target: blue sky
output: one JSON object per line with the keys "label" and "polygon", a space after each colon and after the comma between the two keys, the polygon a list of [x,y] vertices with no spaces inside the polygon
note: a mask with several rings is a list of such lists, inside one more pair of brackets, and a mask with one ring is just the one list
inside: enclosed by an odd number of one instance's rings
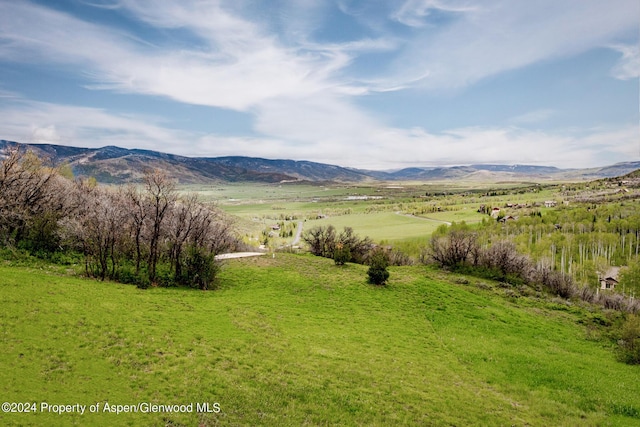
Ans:
{"label": "blue sky", "polygon": [[0,139],[90,147],[110,145],[156,150],[190,156],[243,155],[270,158],[304,159],[353,167],[376,169],[480,163],[538,164],[565,167],[590,167],[640,159],[640,3],[636,0],[311,0],[171,0],[54,0],[28,1],[0,0]]}

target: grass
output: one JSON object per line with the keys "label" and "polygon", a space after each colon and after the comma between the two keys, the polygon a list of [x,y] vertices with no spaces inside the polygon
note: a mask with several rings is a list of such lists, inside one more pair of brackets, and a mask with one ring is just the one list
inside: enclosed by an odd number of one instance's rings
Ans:
{"label": "grass", "polygon": [[640,425],[640,368],[617,363],[608,342],[585,339],[588,310],[526,298],[504,298],[504,289],[490,285],[456,284],[448,276],[419,267],[391,268],[390,286],[380,288],[366,284],[366,267],[355,265],[337,267],[328,259],[278,253],[275,258],[257,258],[229,261],[221,274],[218,290],[209,292],[156,288],[143,291],[131,286],[85,280],[25,267],[0,266],[0,368],[3,401],[61,404],[133,404],[147,401],[155,404],[220,403],[221,413],[153,414],[0,414],[1,425],[539,425]]}
{"label": "grass", "polygon": [[305,230],[320,225],[326,226],[332,224],[339,232],[346,226],[353,228],[355,233],[362,237],[367,236],[376,242],[383,240],[387,241],[400,240],[408,238],[422,238],[426,240],[431,234],[443,222],[396,214],[393,212],[378,212],[367,214],[357,214],[345,215],[305,222]]}
{"label": "grass", "polygon": [[[181,192],[196,192],[203,200],[214,202],[227,213],[237,218],[237,228],[250,244],[262,239],[262,232],[275,222],[291,217],[297,220],[311,220],[305,225],[307,229],[317,224],[331,224],[340,229],[346,226],[352,227],[360,236],[367,236],[378,242],[394,243],[414,238],[426,239],[441,222],[459,222],[476,223],[487,217],[476,212],[481,204],[504,207],[508,203],[518,203],[529,204],[550,199],[562,199],[558,188],[552,187],[541,189],[514,183],[494,184],[491,190],[479,191],[478,182],[421,183],[331,184],[316,185],[296,183],[280,184],[231,184],[211,186],[195,185],[179,187]],[[394,213],[417,214],[421,219],[399,216]],[[271,246],[281,245],[288,242],[276,239]],[[319,214],[326,215],[326,219],[315,221]],[[515,215],[525,214],[520,211],[508,212]],[[374,198],[361,199],[362,195]],[[508,194],[501,193],[508,190]]]}

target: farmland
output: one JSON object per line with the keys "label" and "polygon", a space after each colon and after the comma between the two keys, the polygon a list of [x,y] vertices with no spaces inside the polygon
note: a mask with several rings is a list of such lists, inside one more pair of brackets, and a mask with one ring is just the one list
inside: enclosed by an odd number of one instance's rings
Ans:
{"label": "farmland", "polygon": [[[293,183],[267,185],[228,184],[215,186],[183,186],[179,189],[185,193],[194,192],[204,200],[215,203],[226,212],[236,217],[238,226],[250,243],[261,240],[261,232],[279,221],[306,221],[305,229],[318,225],[332,225],[338,228],[351,227],[356,233],[368,236],[376,242],[400,243],[405,240],[426,239],[439,224],[464,221],[468,223],[480,222],[485,216],[477,212],[480,203],[502,205],[508,202],[541,203],[557,194],[561,188],[551,184],[545,188],[525,183],[510,183],[494,184],[487,190],[487,184],[470,181],[453,184],[449,182],[384,184],[380,183],[365,185],[318,184],[314,185]],[[275,236],[273,246],[277,247],[288,242]]]}

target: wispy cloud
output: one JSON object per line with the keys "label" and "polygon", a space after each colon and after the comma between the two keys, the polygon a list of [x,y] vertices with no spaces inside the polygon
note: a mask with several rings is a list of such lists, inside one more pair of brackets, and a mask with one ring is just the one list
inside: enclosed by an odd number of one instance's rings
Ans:
{"label": "wispy cloud", "polygon": [[184,131],[171,129],[163,125],[163,119],[141,115],[137,116],[114,114],[102,109],[38,102],[21,99],[5,103],[0,108],[0,127],[3,131],[3,138],[24,142],[99,147],[106,145],[118,145],[130,148],[167,149],[177,141],[185,140],[185,136],[194,136]]}
{"label": "wispy cloud", "polygon": [[398,10],[391,15],[391,18],[411,27],[424,27],[428,23],[427,19],[434,11],[462,13],[467,12],[472,12],[478,8],[469,1],[461,0],[407,0]]}
{"label": "wispy cloud", "polygon": [[[533,2],[515,2],[494,1],[478,2],[473,12],[462,13],[448,25],[438,31],[427,28],[422,35],[410,41],[405,51],[396,61],[396,72],[409,80],[429,72],[429,78],[421,80],[421,86],[432,89],[461,88],[487,77],[542,61],[578,54],[610,43],[620,37],[637,37],[638,19],[640,12],[640,3],[634,0],[615,0],[605,3],[598,0],[572,0],[559,2],[554,0],[541,0]],[[420,4],[427,12],[434,2],[426,1],[416,2],[412,0],[405,5]]]}
{"label": "wispy cloud", "polygon": [[[122,115],[99,109],[21,100],[6,103],[0,107],[0,126],[3,130],[2,138],[25,142],[97,147],[115,145],[127,148],[143,148],[190,156],[209,156],[240,155],[276,158],[308,159],[346,166],[379,169],[395,167],[481,163],[519,163],[582,167],[595,166],[638,157],[639,129],[633,126],[616,129],[588,129],[566,135],[537,132],[515,127],[505,128],[476,127],[453,129],[439,133],[431,133],[421,128],[403,129],[383,126],[354,107],[328,97],[304,108],[285,100],[275,101],[259,117],[258,127],[267,137],[232,137],[175,129],[158,117]],[[325,126],[328,121],[335,120],[335,113],[343,118],[333,126]]]}
{"label": "wispy cloud", "polygon": [[621,53],[622,57],[612,70],[612,74],[615,78],[623,80],[634,79],[640,77],[640,46],[636,44],[637,45],[612,45],[611,48]]}
{"label": "wispy cloud", "polygon": [[540,109],[538,110],[531,111],[521,115],[514,117],[510,119],[511,122],[517,124],[534,124],[541,123],[547,120],[557,113],[552,109]]}
{"label": "wispy cloud", "polygon": [[261,31],[257,25],[232,15],[215,3],[189,2],[147,2],[124,0],[120,4],[142,21],[160,28],[186,30],[198,37],[201,43],[196,49],[151,46],[140,43],[133,36],[83,22],[69,15],[26,3],[3,3],[0,7],[0,38],[10,41],[0,51],[0,58],[21,61],[38,61],[81,66],[94,82],[87,86],[96,89],[105,89],[142,94],[164,96],[185,103],[245,110],[271,97],[284,95],[302,97],[324,90],[334,84],[328,80],[330,74],[348,62],[347,56],[334,48],[318,52],[307,51],[302,54],[282,46],[270,35]]}

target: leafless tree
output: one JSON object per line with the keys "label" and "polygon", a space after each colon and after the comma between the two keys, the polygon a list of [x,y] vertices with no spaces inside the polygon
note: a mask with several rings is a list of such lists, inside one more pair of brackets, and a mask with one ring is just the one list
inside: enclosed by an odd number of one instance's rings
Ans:
{"label": "leafless tree", "polygon": [[312,254],[319,256],[332,258],[335,247],[336,239],[336,235],[335,228],[331,225],[326,227],[322,226],[314,227],[305,233],[302,238],[308,245]]}
{"label": "leafless tree", "polygon": [[69,221],[66,225],[74,230],[75,238],[80,242],[85,258],[85,266],[87,274],[91,276],[96,276],[103,280],[107,277],[115,277],[119,262],[123,255],[127,237],[127,226],[130,216],[125,207],[125,198],[123,192],[100,188],[94,188],[80,184],[78,198],[83,201],[83,207],[75,214],[75,221]]}
{"label": "leafless tree", "polygon": [[41,160],[31,152],[25,152],[18,148],[8,148],[0,165],[0,235],[4,244],[15,244],[31,236],[33,245],[50,244],[55,234],[58,220],[63,216],[68,208],[65,197],[64,180],[58,176],[54,168],[44,166]]}
{"label": "leafless tree", "polygon": [[125,192],[129,211],[131,215],[131,230],[135,251],[136,276],[140,275],[140,270],[142,255],[143,242],[142,238],[144,229],[147,224],[150,211],[148,201],[135,186],[128,186]]}
{"label": "leafless tree", "polygon": [[455,229],[444,235],[435,235],[431,238],[430,245],[430,255],[431,259],[441,266],[448,267],[453,267],[467,262],[471,256],[478,252],[478,248],[477,237],[475,233],[465,230]]}
{"label": "leafless tree", "polygon": [[152,283],[156,281],[156,269],[159,257],[159,246],[163,231],[162,226],[167,214],[177,199],[177,195],[174,182],[169,178],[167,174],[159,170],[145,173],[144,180],[146,194],[149,199],[150,207],[150,229],[148,266],[149,270],[149,278]]}
{"label": "leafless tree", "polygon": [[528,280],[532,273],[532,264],[529,256],[518,254],[514,242],[504,241],[500,241],[493,244],[482,252],[478,263],[485,267],[498,270],[504,275],[512,275],[520,277],[523,279]]}

